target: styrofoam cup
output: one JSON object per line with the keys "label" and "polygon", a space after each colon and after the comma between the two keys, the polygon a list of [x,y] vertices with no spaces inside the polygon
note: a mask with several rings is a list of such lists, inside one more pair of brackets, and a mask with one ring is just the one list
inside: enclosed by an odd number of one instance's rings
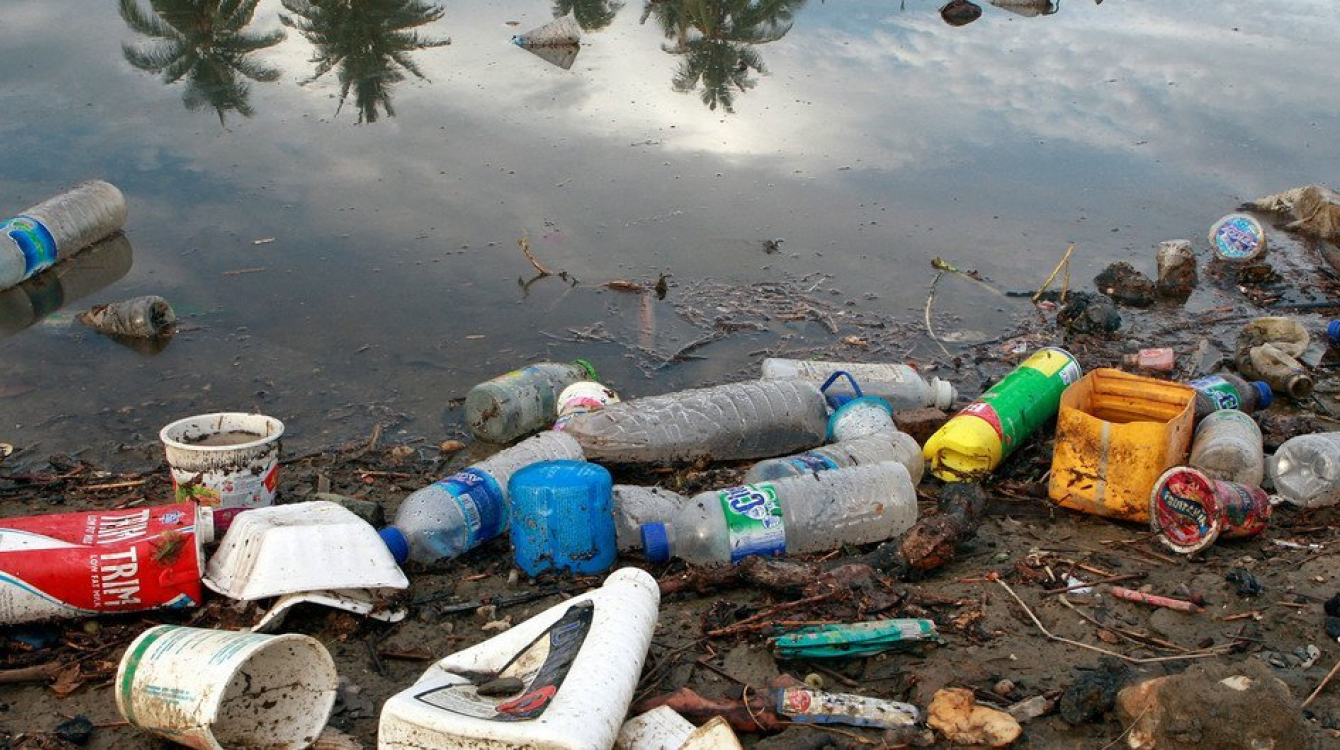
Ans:
{"label": "styrofoam cup", "polygon": [[[233,516],[244,510],[273,505],[277,490],[281,436],[284,431],[284,424],[275,418],[257,414],[235,413],[212,413],[179,420],[168,425],[160,431],[172,477],[176,497],[179,502],[193,501],[215,510],[215,526],[221,531],[227,528]],[[213,436],[229,433],[251,433],[256,439],[225,445],[201,444]]]}
{"label": "styrofoam cup", "polygon": [[327,723],[335,701],[338,676],[332,657],[320,642],[308,636],[293,634],[275,636],[164,625],[149,629],[133,641],[121,659],[116,678],[116,706],[130,725],[198,750],[262,747],[272,750],[300,750],[311,745]]}

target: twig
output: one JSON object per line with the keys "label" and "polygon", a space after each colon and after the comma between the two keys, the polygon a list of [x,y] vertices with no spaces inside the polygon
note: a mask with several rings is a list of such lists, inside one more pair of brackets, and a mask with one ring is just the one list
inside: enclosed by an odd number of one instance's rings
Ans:
{"label": "twig", "polygon": [[926,328],[928,335],[939,347],[946,356],[951,356],[943,344],[934,332],[931,317],[931,313],[935,297],[936,286],[943,275],[944,271],[938,271],[930,286],[924,310],[924,315]]}
{"label": "twig", "polygon": [[0,684],[13,684],[26,682],[43,681],[55,678],[63,667],[59,664],[54,662],[30,667],[0,670]]}
{"label": "twig", "polygon": [[1153,704],[1151,702],[1144,707],[1128,727],[1111,742],[1099,750],[1109,750],[1117,745],[1126,735],[1130,733]]}
{"label": "twig", "polygon": [[1317,687],[1300,706],[1305,709],[1321,692],[1340,671],[1340,661],[1337,661],[1336,665],[1333,667]]}
{"label": "twig", "polygon": [[224,277],[233,277],[247,274],[263,272],[267,270],[267,267],[253,267],[249,268],[246,268],[221,272]]}
{"label": "twig", "polygon": [[761,611],[751,616],[726,627],[704,633],[709,637],[720,637],[746,631],[761,626],[766,627],[771,625],[770,621],[761,623],[758,621],[768,619],[780,612],[798,608],[830,599],[843,592],[839,591],[833,591],[813,596],[777,605]]}
{"label": "twig", "polygon": [[129,488],[142,485],[150,481],[146,478],[130,481],[92,485],[87,485],[81,488],[86,491],[94,491]]}
{"label": "twig", "polygon": [[1074,244],[1069,245],[1062,258],[1038,290],[1031,298],[1031,302],[1036,305],[1039,299],[1055,279],[1058,274],[1064,268],[1066,272],[1061,297],[1063,303],[1068,292],[1069,278],[1069,261],[1074,249]]}
{"label": "twig", "polygon": [[537,261],[531,250],[528,236],[523,232],[522,236],[518,239],[518,244],[529,263],[543,276],[555,275]]}

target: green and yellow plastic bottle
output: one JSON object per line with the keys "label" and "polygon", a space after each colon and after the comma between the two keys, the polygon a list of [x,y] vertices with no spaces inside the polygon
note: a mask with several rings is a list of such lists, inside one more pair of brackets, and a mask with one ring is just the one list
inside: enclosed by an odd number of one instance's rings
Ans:
{"label": "green and yellow plastic bottle", "polygon": [[986,476],[1043,424],[1056,415],[1062,393],[1082,376],[1081,368],[1074,357],[1063,349],[1048,347],[1036,351],[1008,375],[948,422],[926,442],[923,452],[933,474],[944,481],[976,481]]}

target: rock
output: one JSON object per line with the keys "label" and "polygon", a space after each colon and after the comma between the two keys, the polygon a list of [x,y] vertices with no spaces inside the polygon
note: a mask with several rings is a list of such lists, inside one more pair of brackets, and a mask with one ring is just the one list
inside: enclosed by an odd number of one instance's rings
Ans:
{"label": "rock", "polygon": [[1022,732],[1022,728],[1017,720],[1009,714],[986,707],[977,705],[971,691],[963,688],[947,688],[935,692],[927,713],[927,724],[942,734],[948,741],[966,745],[985,745],[991,747],[1005,747],[1016,741]]}
{"label": "rock", "polygon": [[1333,617],[1340,617],[1340,594],[1336,594],[1324,603],[1324,611],[1326,615]]}
{"label": "rock", "polygon": [[1195,253],[1191,242],[1187,240],[1171,240],[1160,243],[1156,249],[1156,260],[1158,271],[1156,290],[1160,296],[1175,300],[1185,300],[1193,290],[1198,281]]}
{"label": "rock", "polygon": [[1060,310],[1057,315],[1057,322],[1070,332],[1092,334],[1108,334],[1117,331],[1121,325],[1121,317],[1114,304],[1110,301],[1091,294],[1077,292],[1069,295],[1069,301]]}
{"label": "rock", "polygon": [[1325,619],[1324,628],[1325,633],[1330,639],[1340,640],[1340,617],[1327,616]]}
{"label": "rock", "polygon": [[1255,597],[1263,593],[1263,587],[1252,573],[1241,567],[1235,567],[1226,575],[1225,580],[1234,586],[1238,595],[1246,597]]}
{"label": "rock", "polygon": [[1286,685],[1271,674],[1269,668],[1254,659],[1234,665],[1197,665],[1178,675],[1158,678],[1127,687],[1120,692],[1117,703],[1118,719],[1130,728],[1125,744],[1133,750],[1186,750],[1205,748],[1255,750],[1311,747],[1307,726]]}
{"label": "rock", "polygon": [[1094,284],[1101,292],[1120,304],[1138,307],[1146,307],[1152,305],[1155,300],[1154,282],[1137,270],[1129,263],[1123,261],[1112,264],[1095,277]]}
{"label": "rock", "polygon": [[1076,725],[1101,719],[1115,704],[1117,696],[1122,687],[1135,679],[1135,674],[1126,663],[1113,657],[1101,657],[1097,667],[1084,672],[1079,679],[1066,690],[1060,698],[1059,705],[1061,717],[1069,724]]}
{"label": "rock", "polygon": [[328,726],[322,732],[309,750],[363,750],[363,745],[352,737]]}
{"label": "rock", "polygon": [[949,415],[939,409],[932,407],[897,411],[893,418],[898,429],[914,438],[919,444],[923,444],[948,421]]}
{"label": "rock", "polygon": [[981,7],[967,0],[952,0],[940,9],[941,18],[948,24],[957,27],[965,25],[978,19],[982,13]]}
{"label": "rock", "polygon": [[993,685],[992,692],[1001,697],[1008,698],[1014,693],[1016,686],[1014,682],[1008,679],[1001,679]]}
{"label": "rock", "polygon": [[779,677],[780,673],[775,660],[767,647],[759,645],[741,644],[731,649],[726,655],[723,661],[723,669],[736,678],[754,686],[771,685]]}
{"label": "rock", "polygon": [[385,515],[384,510],[380,504],[374,501],[360,499],[329,492],[318,492],[311,495],[310,499],[316,501],[326,501],[335,503],[352,512],[360,518],[375,527],[379,528],[385,525]]}
{"label": "rock", "polygon": [[76,745],[85,745],[91,737],[94,729],[92,722],[86,717],[81,714],[71,719],[63,722],[56,727],[55,734],[60,739]]}

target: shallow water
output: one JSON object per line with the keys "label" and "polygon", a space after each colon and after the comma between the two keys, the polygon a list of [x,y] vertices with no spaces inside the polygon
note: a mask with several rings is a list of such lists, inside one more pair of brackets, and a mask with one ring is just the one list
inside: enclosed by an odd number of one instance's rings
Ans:
{"label": "shallow water", "polygon": [[[259,409],[286,422],[286,450],[301,451],[387,425],[386,438],[439,440],[462,431],[457,400],[473,383],[534,359],[587,357],[627,397],[748,373],[779,339],[816,345],[836,338],[817,316],[773,319],[693,350],[701,359],[649,368],[698,338],[741,299],[708,293],[704,284],[792,283],[841,310],[918,325],[936,255],[1012,289],[1034,288],[1073,242],[1077,286],[1113,259],[1129,259],[1148,272],[1157,241],[1186,236],[1203,249],[1206,228],[1245,199],[1340,175],[1337,18],[1333,2],[1067,2],[1056,14],[1028,17],[984,4],[981,19],[958,29],[941,21],[937,2],[568,2],[590,26],[568,70],[509,43],[512,36],[548,21],[553,9],[543,2],[419,3],[397,36],[359,37],[377,24],[343,23],[342,3],[261,0],[252,14],[204,25],[200,1],[7,0],[0,29],[0,213],[14,213],[80,180],[99,176],[121,187],[131,204],[125,240],[34,291],[0,293],[0,440],[22,448],[12,461],[69,451],[122,464],[152,451],[118,453],[111,445],[152,446],[160,425],[197,412]],[[129,349],[78,326],[72,314],[91,305],[151,293],[173,302],[184,330],[161,351]],[[940,332],[967,345],[999,331],[1023,306],[949,277],[937,293]],[[603,282],[628,279],[648,286],[667,273],[667,298],[610,289]],[[738,25],[682,15],[691,6],[737,10]],[[538,279],[517,244],[525,235],[538,262],[568,276]],[[382,0],[350,6],[385,18],[407,3]],[[709,80],[743,81],[724,98],[702,97]],[[175,83],[141,69],[185,59]],[[923,362],[939,351],[918,338],[901,351]],[[684,55],[660,22],[688,29]],[[696,326],[676,315],[688,303],[703,315]],[[698,28],[717,28],[718,43],[704,42]],[[229,22],[246,38],[222,39]],[[168,37],[156,49],[145,31]]]}

